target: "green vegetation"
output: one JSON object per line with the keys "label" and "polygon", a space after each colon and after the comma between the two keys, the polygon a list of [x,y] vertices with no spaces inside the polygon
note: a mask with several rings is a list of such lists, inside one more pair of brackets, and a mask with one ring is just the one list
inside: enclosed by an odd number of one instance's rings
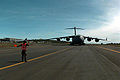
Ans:
{"label": "green vegetation", "polygon": [[14,47],[15,44],[18,45],[20,44],[18,43],[14,43],[6,42],[1,42],[0,45],[0,47],[6,48],[7,47]]}
{"label": "green vegetation", "polygon": [[[39,44],[52,45],[62,45],[60,46],[64,45],[66,45],[70,44],[64,41],[58,41],[45,39],[32,39],[34,40],[29,40],[29,43],[30,45]],[[14,45],[18,45],[22,43],[22,42],[17,43],[13,42],[0,42],[0,48],[3,48],[14,47]]]}
{"label": "green vegetation", "polygon": [[62,45],[60,46],[64,45],[68,45],[69,43],[70,42],[63,41],[59,41],[46,39],[33,39],[35,40],[30,40],[30,42],[33,41],[31,42],[40,44],[53,45]]}

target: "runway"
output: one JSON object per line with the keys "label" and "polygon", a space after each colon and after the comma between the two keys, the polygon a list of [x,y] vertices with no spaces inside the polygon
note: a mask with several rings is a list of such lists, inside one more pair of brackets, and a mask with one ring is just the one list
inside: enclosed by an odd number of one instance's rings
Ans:
{"label": "runway", "polygon": [[32,46],[28,48],[27,56],[28,62],[24,63],[25,62],[21,62],[21,56],[20,52],[21,52],[20,48],[14,48],[0,49],[0,80],[120,80],[120,47],[106,46],[65,46],[61,46],[41,45],[35,45],[37,46]]}

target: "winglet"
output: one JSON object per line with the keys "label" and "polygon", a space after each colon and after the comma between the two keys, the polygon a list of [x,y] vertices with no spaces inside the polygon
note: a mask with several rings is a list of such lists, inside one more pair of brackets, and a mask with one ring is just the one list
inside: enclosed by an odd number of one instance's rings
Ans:
{"label": "winglet", "polygon": [[106,37],[106,42],[108,40]]}

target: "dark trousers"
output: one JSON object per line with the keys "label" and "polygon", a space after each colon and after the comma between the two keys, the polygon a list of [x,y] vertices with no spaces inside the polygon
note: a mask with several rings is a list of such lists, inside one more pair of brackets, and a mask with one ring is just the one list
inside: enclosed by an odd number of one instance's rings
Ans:
{"label": "dark trousers", "polygon": [[26,58],[27,54],[26,55],[26,50],[22,50],[22,54],[21,52],[22,56],[22,63],[23,61],[27,62]]}

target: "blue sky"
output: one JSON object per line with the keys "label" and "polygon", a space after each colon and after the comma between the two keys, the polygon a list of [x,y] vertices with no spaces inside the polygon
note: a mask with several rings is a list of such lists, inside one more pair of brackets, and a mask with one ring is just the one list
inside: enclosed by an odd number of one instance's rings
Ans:
{"label": "blue sky", "polygon": [[[91,30],[94,31],[104,26],[105,27],[107,27],[114,17],[113,15],[117,15],[114,12],[120,13],[116,11],[118,11],[119,3],[120,1],[116,0],[0,0],[0,34],[1,38],[8,37],[25,38],[27,37],[31,39],[32,38],[48,38],[62,36],[70,35],[74,34],[72,32],[74,31],[68,30],[69,31],[63,30],[67,27],[75,27],[73,26],[84,28],[88,31],[86,31],[78,32],[78,34],[83,34],[87,36],[90,34],[90,36],[92,36],[96,33],[93,32],[90,33]],[[101,33],[97,33],[94,36],[103,37],[108,37],[100,35],[102,36],[96,35]]]}

